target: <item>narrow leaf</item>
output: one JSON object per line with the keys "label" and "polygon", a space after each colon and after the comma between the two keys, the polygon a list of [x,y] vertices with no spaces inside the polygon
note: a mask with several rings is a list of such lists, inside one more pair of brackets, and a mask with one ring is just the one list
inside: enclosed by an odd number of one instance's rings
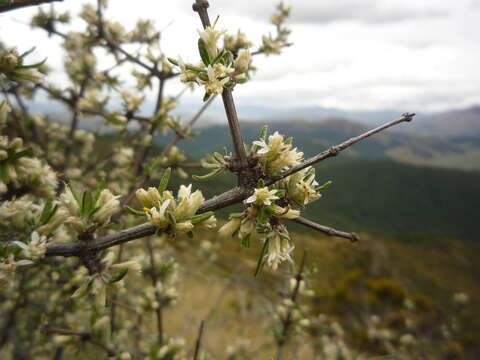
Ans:
{"label": "narrow leaf", "polygon": [[198,47],[201,58],[206,67],[207,66],[210,64],[210,57],[206,44],[204,40],[200,38],[198,41]]}
{"label": "narrow leaf", "polygon": [[159,185],[158,188],[159,193],[162,194],[166,189],[168,185],[169,180],[171,175],[171,168],[167,168],[164,172],[163,174]]}
{"label": "narrow leaf", "polygon": [[263,267],[264,261],[264,257],[268,249],[269,241],[271,239],[266,239],[265,242],[262,247],[261,252],[259,257],[254,275],[255,276],[257,276],[261,271]]}
{"label": "narrow leaf", "polygon": [[194,175],[192,177],[194,180],[201,181],[207,180],[216,176],[220,174],[223,170],[224,169],[220,168],[218,169],[213,171],[207,174],[202,176]]}
{"label": "narrow leaf", "polygon": [[210,211],[205,213],[193,216],[190,220],[193,225],[200,223],[208,219],[214,215],[214,211]]}
{"label": "narrow leaf", "polygon": [[128,206],[125,206],[125,207],[129,213],[130,213],[136,216],[144,216],[146,215],[145,212],[136,210]]}

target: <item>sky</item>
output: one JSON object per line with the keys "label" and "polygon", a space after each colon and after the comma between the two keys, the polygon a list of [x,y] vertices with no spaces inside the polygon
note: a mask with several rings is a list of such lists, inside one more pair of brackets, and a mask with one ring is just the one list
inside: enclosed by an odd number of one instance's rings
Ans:
{"label": "sky", "polygon": [[[294,45],[284,50],[282,56],[256,57],[255,64],[259,69],[251,82],[236,87],[234,93],[238,106],[260,106],[282,108],[319,106],[350,110],[398,110],[402,112],[433,112],[467,107],[480,103],[480,0],[292,0],[285,3],[294,7],[288,25],[292,31],[290,40]],[[170,57],[182,56],[184,60],[195,62],[199,59],[196,51],[197,31],[201,26],[198,16],[191,9],[192,0],[152,1],[147,0],[123,1],[111,1],[106,16],[122,23],[127,29],[132,27],[138,18],[151,18],[162,31],[161,48]],[[277,0],[242,1],[210,0],[209,14],[212,19],[220,14],[220,27],[234,33],[241,28],[254,43],[259,44],[262,35],[274,30],[269,21]],[[32,30],[26,25],[37,10],[31,8],[0,15],[0,38],[8,44],[24,48],[37,47],[35,56],[41,59],[48,56],[48,63],[54,70],[52,81],[62,81],[62,56],[58,41],[39,31]],[[55,7],[61,10],[77,11],[82,3],[93,1],[65,0]],[[184,96],[186,104],[200,102],[202,91]],[[176,94],[183,86],[175,81],[169,88],[169,93]],[[77,20],[73,26],[80,26]]]}

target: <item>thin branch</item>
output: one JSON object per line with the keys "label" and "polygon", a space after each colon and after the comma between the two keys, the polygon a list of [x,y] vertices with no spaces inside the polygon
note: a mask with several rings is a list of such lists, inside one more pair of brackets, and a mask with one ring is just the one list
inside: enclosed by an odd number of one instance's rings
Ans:
{"label": "thin branch", "polygon": [[[247,169],[248,165],[247,155],[245,149],[242,135],[240,129],[239,123],[234,101],[232,95],[232,90],[228,88],[223,88],[222,97],[228,121],[231,135],[236,155],[240,162],[240,169]],[[201,21],[204,28],[211,27],[207,9],[209,6],[208,0],[196,0],[192,7],[194,11],[198,12]],[[241,180],[240,175],[238,180]]]}
{"label": "thin branch", "polygon": [[117,352],[116,351],[100,341],[93,338],[91,333],[85,332],[79,332],[68,329],[59,328],[44,326],[42,330],[47,333],[52,334],[57,334],[71,336],[75,336],[80,338],[80,340],[89,342],[104,350],[110,358],[111,357],[116,356]]}
{"label": "thin branch", "polygon": [[[289,310],[283,323],[283,327],[282,332],[280,337],[277,341],[277,360],[283,360],[283,349],[285,344],[286,344],[291,326],[293,324],[292,313],[292,309]],[[295,277],[295,286],[291,295],[290,300],[295,304],[297,304],[300,287],[300,285],[303,279],[303,274],[305,266],[307,254],[306,250],[304,249],[299,268],[297,273]]]}
{"label": "thin branch", "polygon": [[[96,238],[90,242],[77,241],[70,243],[52,243],[47,245],[46,256],[63,256],[67,257],[74,256],[79,256],[90,253],[95,252],[130,241],[155,234],[157,228],[149,223],[145,223],[128,229],[122,230],[116,233]],[[244,188],[236,187],[211,199],[204,201],[197,212],[198,214],[223,208],[241,201],[251,195],[251,191]]]}
{"label": "thin branch", "polygon": [[[47,245],[46,256],[79,256],[86,253],[98,251],[133,240],[155,234],[156,228],[148,223],[145,223],[140,225],[98,238],[88,243],[78,241],[70,243],[53,243]],[[334,155],[328,155],[334,153],[336,154],[359,141],[392,126],[402,122],[411,120],[414,114],[404,114],[403,118],[391,122],[374,129],[359,136],[348,140],[338,145],[334,146],[328,150],[314,157],[302,164],[291,169],[279,177],[268,182],[269,185],[274,183],[317,162]],[[238,203],[250,196],[253,191],[251,188],[241,187],[236,187],[202,203],[197,213],[216,210]]]}
{"label": "thin branch", "polygon": [[340,152],[355,144],[356,143],[369,137],[388,128],[403,122],[410,122],[415,115],[411,113],[406,113],[401,116],[403,117],[385,124],[373,129],[358,136],[345,141],[340,144],[331,147],[327,150],[318,154],[311,158],[298,165],[293,167],[279,176],[267,182],[268,186],[280,180],[293,174],[317,163],[330,157],[336,156]]}
{"label": "thin branch", "polygon": [[203,319],[200,324],[198,335],[196,340],[194,353],[193,358],[193,360],[197,360],[200,352],[201,343],[204,330],[205,322]]}
{"label": "thin branch", "polygon": [[9,1],[7,0],[6,3],[0,5],[0,13],[6,12],[17,9],[25,7],[40,5],[55,2],[61,2],[64,0],[37,0],[15,1]]}
{"label": "thin branch", "polygon": [[310,220],[303,217],[298,217],[292,220],[292,221],[319,231],[327,235],[332,236],[340,237],[348,239],[352,242],[356,242],[360,240],[360,237],[355,233],[351,233],[340,231],[330,227],[322,225]]}

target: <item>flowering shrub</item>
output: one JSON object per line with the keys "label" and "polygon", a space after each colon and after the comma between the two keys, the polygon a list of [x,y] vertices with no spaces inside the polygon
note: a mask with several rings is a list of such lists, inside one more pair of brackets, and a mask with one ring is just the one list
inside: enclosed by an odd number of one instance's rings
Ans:
{"label": "flowering shrub", "polygon": [[[317,184],[313,165],[386,128],[412,119],[413,114],[404,114],[400,118],[324,151],[309,159],[282,134],[262,129],[258,140],[248,146],[244,144],[232,93],[234,86],[246,86],[255,75],[255,56],[279,54],[288,46],[289,29],[285,25],[291,8],[280,3],[271,19],[276,33],[264,35],[258,46],[240,30],[229,34],[227,23],[210,23],[207,1],[196,0],[194,6],[203,24],[196,42],[199,58],[190,62],[169,57],[159,49],[160,34],[150,20],[139,20],[133,29],[128,30],[121,24],[107,18],[107,0],[98,0],[97,5],[85,4],[79,16],[85,26],[79,31],[67,31],[71,15],[41,8],[30,25],[62,39],[65,56],[64,70],[69,80],[63,84],[49,84],[47,63],[28,61],[32,50],[24,52],[3,45],[0,50],[0,85],[4,94],[0,104],[0,294],[2,313],[9,314],[0,324],[0,354],[14,358],[98,358],[98,352],[115,359],[208,359],[214,356],[202,351],[203,321],[191,352],[185,339],[173,336],[166,323],[166,313],[181,301],[180,288],[188,286],[189,270],[179,265],[182,258],[190,256],[201,263],[192,273],[201,272],[204,264],[220,266],[219,244],[214,241],[217,233],[223,239],[238,239],[242,247],[259,247],[254,274],[259,275],[265,264],[277,271],[274,276],[287,272],[288,283],[281,293],[283,299],[269,302],[271,342],[275,346],[278,360],[284,358],[288,345],[298,335],[313,334],[316,358],[352,358],[358,354],[348,348],[352,343],[336,319],[314,313],[310,303],[317,293],[309,286],[312,274],[303,257],[300,263],[294,260],[295,241],[288,230],[288,223],[293,221],[329,235],[358,240],[357,234],[339,231],[304,218],[300,214],[308,204],[319,199],[330,183]],[[192,128],[203,112],[218,94],[222,97],[232,138],[233,152],[208,154],[199,164],[189,162],[179,143],[196,135]],[[176,77],[189,88],[201,87],[204,105],[188,124],[172,114],[182,95],[168,96],[165,89],[168,81],[176,81]],[[40,91],[69,108],[70,118],[60,123],[32,111],[29,105]],[[211,179],[223,173],[237,177],[238,186],[207,200],[192,181]],[[390,346],[410,349],[417,341],[409,331],[393,339],[380,321],[372,321],[368,334],[370,340],[381,338],[386,349]],[[252,339],[237,338],[232,341],[225,354],[228,359],[245,359],[254,356]],[[215,211],[238,203],[242,207],[218,227]],[[170,176],[184,182],[198,166],[209,170],[207,174],[195,176],[176,190],[169,187]],[[152,114],[145,115],[143,110],[150,88],[158,92]],[[83,130],[82,121],[95,118],[101,125],[93,131]],[[112,65],[102,69],[96,59],[103,55]],[[457,304],[467,304],[468,297],[456,295]],[[138,53],[129,52],[126,45],[139,45]],[[128,80],[136,85],[135,91],[123,87]],[[129,69],[129,75],[123,78],[118,68]],[[165,140],[160,150],[156,144],[157,139]]]}

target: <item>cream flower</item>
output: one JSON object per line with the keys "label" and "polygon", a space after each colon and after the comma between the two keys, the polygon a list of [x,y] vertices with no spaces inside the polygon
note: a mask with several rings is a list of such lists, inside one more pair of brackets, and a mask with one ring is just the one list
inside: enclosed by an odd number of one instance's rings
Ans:
{"label": "cream flower", "polygon": [[269,190],[268,187],[262,187],[264,188],[259,188],[255,189],[254,194],[248,198],[246,199],[246,203],[254,203],[258,205],[271,205],[273,200],[274,201],[280,198],[276,195],[277,190]]}
{"label": "cream flower", "polygon": [[290,254],[293,250],[294,246],[290,244],[289,240],[284,237],[281,237],[278,233],[274,232],[274,233],[269,234],[268,239],[269,242],[268,247],[268,251],[265,257],[268,264],[272,269],[276,270],[281,262],[288,261],[292,261]]}

